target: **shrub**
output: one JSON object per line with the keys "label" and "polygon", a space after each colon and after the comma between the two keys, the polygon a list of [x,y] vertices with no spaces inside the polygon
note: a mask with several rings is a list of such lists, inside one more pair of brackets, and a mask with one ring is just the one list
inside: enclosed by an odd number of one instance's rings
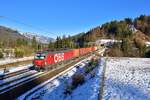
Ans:
{"label": "shrub", "polygon": [[97,74],[93,71],[89,74],[91,74],[91,78],[94,78],[96,75]]}
{"label": "shrub", "polygon": [[108,53],[109,56],[114,57],[122,57],[123,56],[123,52],[118,48],[111,48],[109,52]]}
{"label": "shrub", "polygon": [[85,73],[88,73],[92,71],[98,64],[98,60],[96,59],[92,59],[88,66],[86,67],[85,68]]}
{"label": "shrub", "polygon": [[20,49],[21,48],[16,48],[15,51],[15,57],[20,58],[18,57],[23,57],[24,55],[24,50]]}
{"label": "shrub", "polygon": [[32,48],[28,47],[22,47],[24,51],[24,56],[29,56],[33,54],[34,52],[34,50]]}
{"label": "shrub", "polygon": [[93,66],[97,66],[98,64],[98,59],[93,59],[92,61],[93,63],[92,64]]}
{"label": "shrub", "polygon": [[2,57],[4,56],[2,52],[0,52],[0,58],[4,58]]}
{"label": "shrub", "polygon": [[146,51],[145,57],[150,58],[150,49],[147,53]]}
{"label": "shrub", "polygon": [[85,73],[88,73],[92,70],[90,66],[86,66],[88,67],[85,67]]}
{"label": "shrub", "polygon": [[146,51],[146,47],[145,42],[141,39],[137,39],[139,38],[135,39],[135,44],[138,49],[139,47],[139,52],[141,57],[145,55]]}
{"label": "shrub", "polygon": [[71,94],[73,89],[74,89],[79,85],[83,84],[85,80],[84,77],[84,75],[82,74],[76,74],[74,75],[73,75],[72,79],[72,83],[71,84],[67,83],[65,86],[64,94],[67,95],[67,94]]}
{"label": "shrub", "polygon": [[72,80],[72,84],[73,88],[75,88],[79,85],[83,84],[85,80],[84,77],[84,75],[82,74],[75,74],[74,76],[73,74]]}
{"label": "shrub", "polygon": [[67,95],[67,94],[71,94],[72,90],[72,86],[70,85],[66,85],[65,88],[64,94]]}

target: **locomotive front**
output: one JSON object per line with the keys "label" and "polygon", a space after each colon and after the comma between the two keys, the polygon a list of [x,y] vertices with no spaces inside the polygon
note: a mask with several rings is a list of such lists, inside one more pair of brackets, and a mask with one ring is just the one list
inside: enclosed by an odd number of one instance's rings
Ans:
{"label": "locomotive front", "polygon": [[46,54],[44,53],[36,53],[34,58],[33,63],[34,67],[37,68],[41,69],[45,67],[46,63],[45,58],[46,60]]}

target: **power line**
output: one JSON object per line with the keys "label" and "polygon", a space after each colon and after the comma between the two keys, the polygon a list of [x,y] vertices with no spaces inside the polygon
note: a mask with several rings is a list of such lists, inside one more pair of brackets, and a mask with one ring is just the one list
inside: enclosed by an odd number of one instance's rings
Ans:
{"label": "power line", "polygon": [[41,30],[45,32],[46,33],[53,34],[51,35],[57,36],[57,34],[50,32],[42,28],[36,27],[32,25],[19,21],[15,19],[13,19],[9,17],[4,16],[0,16],[0,18],[3,18],[11,21],[15,23],[21,24],[25,26],[29,27],[33,29],[36,29],[41,31]]}

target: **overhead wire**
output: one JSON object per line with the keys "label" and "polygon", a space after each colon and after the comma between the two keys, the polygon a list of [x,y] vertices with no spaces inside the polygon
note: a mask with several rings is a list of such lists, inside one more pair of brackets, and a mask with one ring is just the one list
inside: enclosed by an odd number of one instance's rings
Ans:
{"label": "overhead wire", "polygon": [[15,19],[8,17],[4,16],[0,16],[0,18],[2,18],[6,19],[15,23],[21,24],[25,26],[29,27],[33,29],[40,30],[41,32],[41,30],[45,33],[52,34],[50,35],[59,36],[57,34],[50,32],[45,29],[33,26],[33,25],[25,23],[21,21],[19,21]]}

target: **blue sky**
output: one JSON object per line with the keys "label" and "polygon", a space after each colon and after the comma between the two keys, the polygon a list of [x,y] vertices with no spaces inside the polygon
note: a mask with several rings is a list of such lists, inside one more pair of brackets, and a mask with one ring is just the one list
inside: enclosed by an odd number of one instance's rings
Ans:
{"label": "blue sky", "polygon": [[[32,25],[32,26],[44,29],[44,31],[42,30],[31,28],[21,24],[13,22],[4,18],[0,18],[0,25],[4,25],[21,31],[28,32],[32,32],[41,34],[46,35],[51,37],[62,36],[63,34],[68,35],[73,35],[81,32],[85,32],[108,21],[115,20],[120,20],[125,18],[128,17],[134,18],[142,14],[149,15],[150,15],[150,1],[148,0],[0,0],[0,16],[5,16],[16,20],[20,22],[26,23]],[[54,33],[57,35],[53,35],[48,32]]]}

